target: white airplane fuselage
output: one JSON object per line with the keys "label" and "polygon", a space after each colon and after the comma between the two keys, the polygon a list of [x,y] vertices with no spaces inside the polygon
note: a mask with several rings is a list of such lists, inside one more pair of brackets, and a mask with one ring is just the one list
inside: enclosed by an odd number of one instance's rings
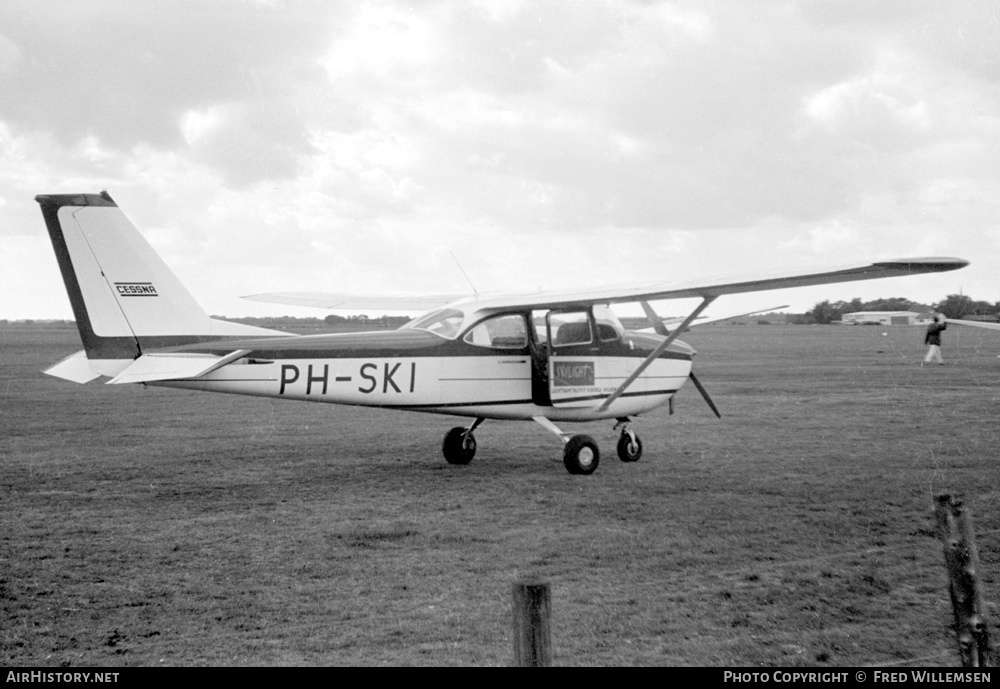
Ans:
{"label": "white airplane fuselage", "polygon": [[606,410],[596,411],[598,404],[622,384],[662,337],[625,331],[621,341],[580,347],[539,360],[533,346],[496,351],[418,331],[404,330],[387,332],[338,334],[221,343],[178,347],[173,351],[224,355],[234,350],[249,351],[240,359],[195,379],[149,382],[164,387],[337,404],[380,407],[472,417],[529,420],[538,416],[564,421],[583,421],[634,416],[666,403],[687,380],[691,370],[693,349],[677,341],[630,385],[627,394],[617,398]]}

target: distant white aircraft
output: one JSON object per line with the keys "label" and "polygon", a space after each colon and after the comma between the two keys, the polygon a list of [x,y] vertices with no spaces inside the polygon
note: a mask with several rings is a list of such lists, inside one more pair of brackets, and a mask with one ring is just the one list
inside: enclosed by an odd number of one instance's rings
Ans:
{"label": "distant white aircraft", "polygon": [[[136,383],[195,390],[448,414],[473,418],[469,425],[453,427],[444,437],[442,452],[450,464],[468,464],[477,452],[473,430],[486,419],[531,419],[564,441],[564,465],[572,474],[590,474],[599,466],[599,446],[590,436],[563,432],[555,423],[614,419],[621,432],[616,450],[621,460],[634,463],[642,455],[642,443],[630,426],[632,418],[669,402],[689,378],[712,404],[691,370],[696,350],[676,338],[720,295],[955,270],[968,264],[957,258],[915,258],[740,279],[647,284],[503,295],[434,295],[423,298],[308,294],[258,295],[256,299],[343,309],[431,309],[395,331],[300,336],[209,318],[106,193],[37,196],[53,244],[85,348],[45,372],[81,384],[106,375],[109,384]],[[654,313],[650,300],[700,297],[701,303],[673,328]],[[610,308],[610,304],[639,302],[656,333],[626,331]]]}

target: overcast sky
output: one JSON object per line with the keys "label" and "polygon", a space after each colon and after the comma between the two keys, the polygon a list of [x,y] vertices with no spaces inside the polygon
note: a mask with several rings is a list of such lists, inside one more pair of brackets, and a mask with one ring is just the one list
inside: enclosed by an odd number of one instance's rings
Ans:
{"label": "overcast sky", "polygon": [[108,191],[210,314],[234,315],[325,315],[313,310],[254,304],[238,296],[271,291],[459,293],[469,289],[452,252],[480,292],[733,275],[909,256],[957,256],[973,261],[964,271],[926,277],[840,285],[721,299],[716,309],[787,304],[801,312],[820,300],[901,296],[932,303],[960,290],[977,299],[1000,301],[1000,4],[995,1],[848,0],[693,2],[375,2],[4,0],[0,5],[0,318],[72,318],[35,194]]}

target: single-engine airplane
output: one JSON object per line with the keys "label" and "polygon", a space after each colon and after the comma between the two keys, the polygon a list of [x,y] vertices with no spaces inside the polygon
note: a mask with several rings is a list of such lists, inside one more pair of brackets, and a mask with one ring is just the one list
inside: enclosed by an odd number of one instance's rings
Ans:
{"label": "single-engine airplane", "polygon": [[[677,339],[717,297],[730,294],[954,270],[968,265],[958,258],[905,259],[743,279],[645,284],[505,295],[435,295],[422,299],[305,294],[260,296],[256,299],[346,309],[430,309],[395,331],[309,335],[302,336],[215,319],[206,314],[107,194],[37,195],[85,348],[44,372],[82,384],[105,375],[109,384],[139,383],[173,388],[449,414],[474,419],[445,433],[442,454],[450,464],[468,464],[476,453],[475,429],[486,419],[531,419],[564,441],[564,465],[571,474],[591,474],[598,466],[600,450],[591,436],[563,432],[556,423],[613,420],[620,432],[617,450],[620,460],[634,463],[642,454],[642,442],[629,425],[634,417],[669,402],[689,378],[719,414],[691,369],[696,350]],[[653,311],[651,300],[700,297],[701,302],[686,318],[670,327]],[[609,306],[624,303],[640,303],[654,332],[626,331]]]}

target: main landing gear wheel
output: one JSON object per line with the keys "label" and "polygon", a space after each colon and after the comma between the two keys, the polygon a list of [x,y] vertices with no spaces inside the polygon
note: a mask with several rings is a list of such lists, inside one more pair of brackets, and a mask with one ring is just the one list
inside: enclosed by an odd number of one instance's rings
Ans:
{"label": "main landing gear wheel", "polygon": [[453,427],[444,437],[442,451],[447,462],[454,465],[465,465],[471,462],[476,452],[476,441],[472,432],[463,427]]}
{"label": "main landing gear wheel", "polygon": [[617,446],[617,453],[622,462],[636,462],[641,458],[643,450],[641,441],[635,433],[631,431],[625,431],[621,433]]}
{"label": "main landing gear wheel", "polygon": [[599,465],[599,452],[597,444],[589,435],[575,435],[569,439],[564,448],[564,463],[569,474],[586,475],[592,474]]}

